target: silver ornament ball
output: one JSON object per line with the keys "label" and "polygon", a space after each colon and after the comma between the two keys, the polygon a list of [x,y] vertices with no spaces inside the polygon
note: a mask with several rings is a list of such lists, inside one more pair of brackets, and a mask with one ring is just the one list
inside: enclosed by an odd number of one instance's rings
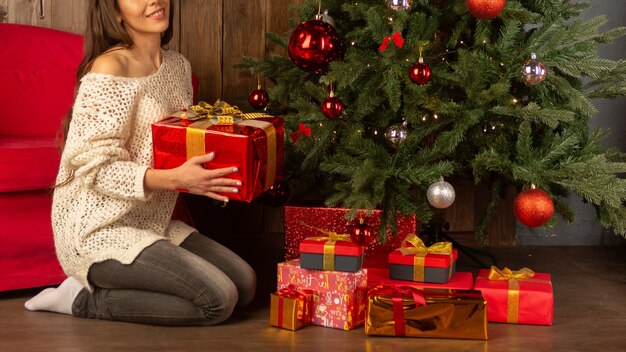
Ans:
{"label": "silver ornament ball", "polygon": [[443,180],[442,176],[439,181],[434,183],[430,185],[427,191],[427,198],[430,204],[434,207],[439,209],[443,209],[447,208],[452,205],[455,199],[455,190],[451,184]]}
{"label": "silver ornament ball", "polygon": [[389,140],[394,147],[396,147],[406,139],[408,135],[408,130],[404,124],[393,124],[388,127],[385,133],[385,137]]}
{"label": "silver ornament ball", "polygon": [[537,57],[535,53],[531,53],[531,59],[526,61],[523,65],[522,72],[522,77],[524,81],[527,85],[534,85],[541,82],[545,80],[547,72],[547,70],[544,64],[537,60]]}
{"label": "silver ornament ball", "polygon": [[389,8],[396,11],[401,10],[407,10],[410,8],[411,4],[411,0],[388,0],[387,3],[388,1]]}

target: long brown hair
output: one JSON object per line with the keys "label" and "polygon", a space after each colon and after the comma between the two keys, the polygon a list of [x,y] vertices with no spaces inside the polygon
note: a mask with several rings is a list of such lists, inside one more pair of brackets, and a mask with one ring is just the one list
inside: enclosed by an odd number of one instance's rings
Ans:
{"label": "long brown hair", "polygon": [[[84,42],[84,55],[76,74],[76,79],[75,98],[78,91],[82,77],[90,70],[95,59],[113,47],[128,48],[134,47],[134,43],[131,36],[126,30],[123,24],[118,22],[116,16],[120,11],[119,5],[117,0],[90,0],[88,10],[88,14],[87,25]],[[169,43],[173,36],[173,21],[174,5],[170,0],[170,7],[169,26],[163,33],[161,39],[161,46],[164,47]],[[62,150],[66,138],[72,117],[73,109],[72,107],[62,122],[59,130],[59,134],[63,142],[58,144]]]}

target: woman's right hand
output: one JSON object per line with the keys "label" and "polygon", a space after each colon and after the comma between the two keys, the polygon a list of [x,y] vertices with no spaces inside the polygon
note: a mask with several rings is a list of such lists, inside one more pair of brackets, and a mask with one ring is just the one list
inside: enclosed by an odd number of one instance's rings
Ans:
{"label": "woman's right hand", "polygon": [[177,174],[178,183],[176,188],[186,190],[190,193],[199,195],[203,195],[216,200],[227,202],[229,198],[216,193],[239,193],[239,186],[243,185],[240,180],[222,177],[238,171],[237,167],[228,167],[216,169],[207,169],[203,166],[208,162],[214,159],[216,153],[211,153],[199,156],[192,157],[173,171]]}
{"label": "woman's right hand", "polygon": [[193,194],[202,195],[223,202],[228,202],[228,197],[222,194],[239,193],[239,186],[243,185],[240,180],[222,177],[238,171],[237,167],[228,167],[216,169],[207,169],[203,166],[208,162],[214,159],[216,153],[212,153],[193,157],[177,168],[164,170],[150,169],[147,170],[144,178],[144,187],[148,192],[156,190],[185,190]]}

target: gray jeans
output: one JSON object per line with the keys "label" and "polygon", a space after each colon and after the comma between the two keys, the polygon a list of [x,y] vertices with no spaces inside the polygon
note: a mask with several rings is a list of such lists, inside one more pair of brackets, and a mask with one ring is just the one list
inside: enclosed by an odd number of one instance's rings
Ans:
{"label": "gray jeans", "polygon": [[185,240],[179,247],[166,241],[158,241],[142,251],[132,264],[126,266],[115,260],[109,260],[92,265],[89,274],[90,282],[95,290],[90,294],[85,288],[80,292],[73,303],[72,311],[75,316],[86,318],[122,321],[158,325],[178,326],[189,325],[212,325],[222,322],[230,316],[236,306],[241,306],[251,302],[254,297],[256,286],[256,275],[252,268],[242,259],[230,250],[211,239],[195,232]]}

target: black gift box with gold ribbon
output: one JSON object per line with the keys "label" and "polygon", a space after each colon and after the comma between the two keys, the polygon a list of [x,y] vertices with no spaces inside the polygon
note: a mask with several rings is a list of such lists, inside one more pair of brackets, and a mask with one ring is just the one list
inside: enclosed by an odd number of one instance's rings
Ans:
{"label": "black gift box with gold ribbon", "polygon": [[300,244],[299,248],[300,250],[301,268],[317,270],[333,271],[356,272],[361,269],[363,262],[363,255],[365,247],[356,243],[351,240],[349,235],[345,234],[338,234],[334,232],[316,228],[303,224],[324,234],[326,236],[306,237]]}
{"label": "black gift box with gold ribbon", "polygon": [[414,233],[405,238],[400,248],[394,251],[389,254],[390,274],[390,279],[421,282],[438,283],[446,283],[456,271],[457,250],[452,248],[451,242],[439,242],[427,247]]}

